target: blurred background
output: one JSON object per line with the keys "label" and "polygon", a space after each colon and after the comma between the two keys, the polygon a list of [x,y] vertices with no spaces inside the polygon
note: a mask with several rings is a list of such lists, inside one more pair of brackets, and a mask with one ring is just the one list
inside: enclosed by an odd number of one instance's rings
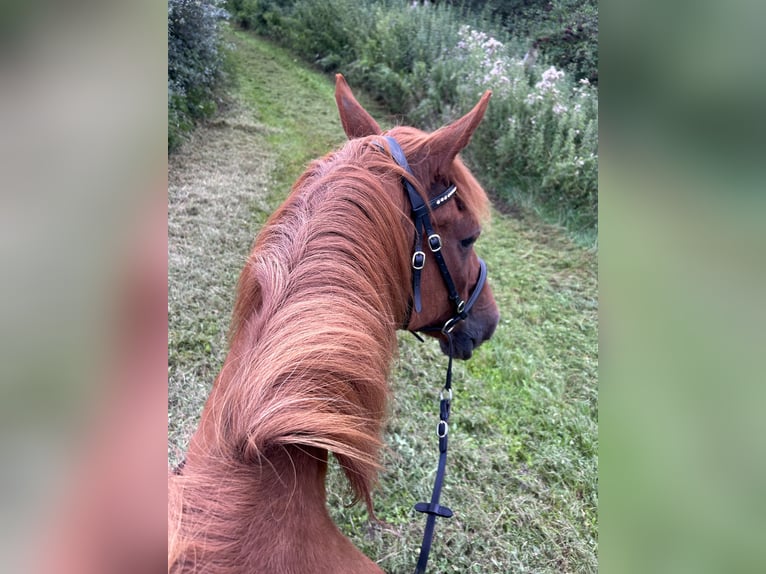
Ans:
{"label": "blurred background", "polygon": [[600,265],[600,567],[606,572],[757,572],[766,567],[766,551],[760,541],[766,526],[764,419],[759,413],[766,397],[761,357],[764,344],[764,248],[766,244],[766,190],[764,171],[766,78],[762,72],[763,39],[756,23],[763,18],[763,7],[753,2],[645,3],[609,2],[600,4],[601,158],[599,175]]}

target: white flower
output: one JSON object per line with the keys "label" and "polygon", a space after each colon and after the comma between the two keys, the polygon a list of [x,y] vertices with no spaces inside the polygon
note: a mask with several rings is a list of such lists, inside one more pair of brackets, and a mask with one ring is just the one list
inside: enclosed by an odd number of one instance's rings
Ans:
{"label": "white flower", "polygon": [[558,70],[553,66],[552,66],[543,72],[541,81],[537,82],[534,87],[542,93],[550,92],[557,96],[559,93],[555,85],[558,80],[564,78],[564,72]]}
{"label": "white flower", "polygon": [[553,66],[552,66],[542,73],[542,78],[543,82],[548,83],[552,83],[564,77],[564,72],[558,70]]}
{"label": "white flower", "polygon": [[541,99],[542,99],[540,95],[535,93],[530,93],[525,99],[525,103],[528,105],[534,105],[535,102],[540,100]]}

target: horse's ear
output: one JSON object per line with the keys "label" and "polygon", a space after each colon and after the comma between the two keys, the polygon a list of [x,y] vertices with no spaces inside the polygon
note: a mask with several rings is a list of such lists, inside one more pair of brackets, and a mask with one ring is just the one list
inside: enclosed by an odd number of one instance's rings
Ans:
{"label": "horse's ear", "polygon": [[432,173],[440,173],[450,165],[458,153],[467,146],[472,135],[483,118],[487,108],[492,92],[487,90],[472,110],[462,117],[450,124],[439,129],[431,134],[427,141],[428,159]]}
{"label": "horse's ear", "polygon": [[345,132],[349,139],[381,134],[382,131],[377,123],[369,114],[358,102],[353,95],[344,77],[340,74],[336,74],[336,85],[335,96],[342,124]]}

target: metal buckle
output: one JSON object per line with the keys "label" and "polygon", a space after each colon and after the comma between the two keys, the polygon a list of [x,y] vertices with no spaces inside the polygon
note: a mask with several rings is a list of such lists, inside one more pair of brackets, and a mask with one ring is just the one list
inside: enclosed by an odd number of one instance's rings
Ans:
{"label": "metal buckle", "polygon": [[437,428],[437,435],[439,438],[443,438],[448,435],[448,425],[446,421],[440,420],[438,425]]}
{"label": "metal buckle", "polygon": [[465,303],[466,302],[461,299],[460,298],[456,304],[457,313],[459,314],[462,313],[465,307]]}
{"label": "metal buckle", "polygon": [[412,267],[417,270],[423,269],[425,264],[425,253],[422,251],[414,251],[412,258]]}
{"label": "metal buckle", "polygon": [[444,334],[450,334],[454,329],[458,322],[459,322],[464,318],[457,316],[448,320],[444,325],[440,331]]}
{"label": "metal buckle", "polygon": [[453,392],[451,388],[449,389],[442,389],[440,392],[440,400],[444,400],[445,398],[445,390],[447,393],[447,400],[450,401],[453,399]]}
{"label": "metal buckle", "polygon": [[437,252],[441,249],[442,245],[440,236],[435,233],[428,237],[428,241],[429,247],[432,252]]}

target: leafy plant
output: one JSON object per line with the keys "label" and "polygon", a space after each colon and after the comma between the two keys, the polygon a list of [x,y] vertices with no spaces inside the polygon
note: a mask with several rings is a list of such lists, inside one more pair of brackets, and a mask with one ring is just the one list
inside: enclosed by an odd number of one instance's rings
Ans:
{"label": "leafy plant", "polygon": [[173,149],[179,145],[185,132],[189,131],[196,120],[212,115],[216,111],[215,90],[223,78],[224,60],[222,56],[219,22],[229,16],[223,8],[221,0],[168,0],[168,148]]}
{"label": "leafy plant", "polygon": [[448,61],[462,64],[456,72],[460,107],[464,109],[473,104],[480,93],[487,89],[493,89],[493,101],[468,153],[475,164],[486,168],[485,182],[492,186],[496,194],[507,202],[531,207],[577,231],[595,229],[597,225],[597,164],[598,152],[597,121],[598,101],[595,89],[586,78],[574,83],[564,71],[551,66],[543,69],[509,53],[502,42],[484,32],[465,26],[460,29],[455,49],[445,55]]}

